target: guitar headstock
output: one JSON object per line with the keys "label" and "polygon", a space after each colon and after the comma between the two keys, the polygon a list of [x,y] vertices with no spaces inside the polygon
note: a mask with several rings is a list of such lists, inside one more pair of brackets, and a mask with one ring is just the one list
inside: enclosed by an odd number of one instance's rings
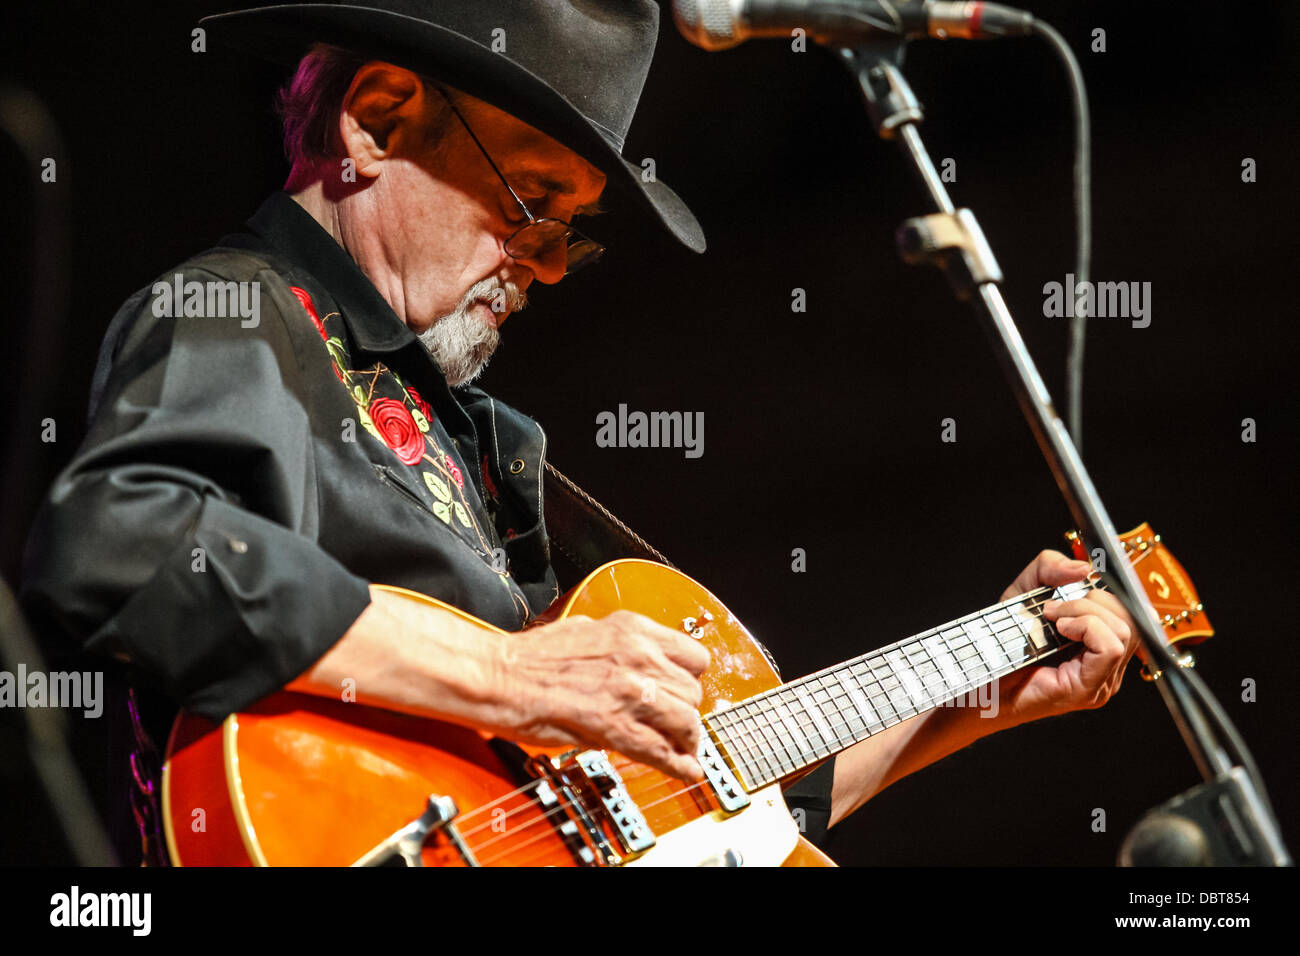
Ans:
{"label": "guitar headstock", "polygon": [[[1180,562],[1170,553],[1160,537],[1146,522],[1119,536],[1121,546],[1135,569],[1150,602],[1160,616],[1166,638],[1170,645],[1185,644],[1192,646],[1212,636],[1214,631],[1194,586]],[[1078,532],[1071,532],[1066,535],[1077,559],[1087,561],[1091,559]],[[1139,649],[1145,665],[1145,657]]]}

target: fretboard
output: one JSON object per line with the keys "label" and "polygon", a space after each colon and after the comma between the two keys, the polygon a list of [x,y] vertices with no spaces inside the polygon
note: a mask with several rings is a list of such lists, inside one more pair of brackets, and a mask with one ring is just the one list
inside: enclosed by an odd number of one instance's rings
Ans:
{"label": "fretboard", "polygon": [[952,705],[978,707],[990,703],[985,685],[1072,645],[1042,615],[1042,605],[1053,599],[1075,600],[1093,587],[1089,581],[1053,589],[1044,587],[781,686],[705,717],[705,725],[750,792],[789,776],[868,737],[935,708]]}

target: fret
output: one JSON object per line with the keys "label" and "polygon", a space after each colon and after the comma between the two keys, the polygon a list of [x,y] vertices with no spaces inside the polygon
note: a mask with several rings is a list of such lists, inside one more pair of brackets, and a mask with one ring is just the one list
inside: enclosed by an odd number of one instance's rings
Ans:
{"label": "fret", "polygon": [[832,731],[819,707],[804,685],[796,684],[793,689],[795,696],[804,707],[821,739],[821,746],[816,746],[810,739],[809,743],[814,745],[814,753],[824,749],[828,754],[833,751],[838,736]]}
{"label": "fret", "polygon": [[955,647],[955,655],[973,686],[979,686],[989,681],[992,675],[977,646],[966,631],[960,627],[946,627],[942,632],[949,646],[953,646],[953,642],[960,639],[961,643]]}
{"label": "fret", "polygon": [[729,760],[734,770],[746,781],[754,779],[756,768],[752,761],[755,754],[753,748],[742,739],[747,733],[739,723],[736,709],[709,714],[705,719],[706,728],[712,728],[716,737],[718,749],[724,758]]}
{"label": "fret", "polygon": [[837,679],[856,709],[867,731],[875,732],[871,726],[874,722],[880,725],[880,729],[884,729],[884,723],[878,715],[862,691],[861,686],[850,665],[846,673],[840,673]]}
{"label": "fret", "polygon": [[770,770],[768,779],[778,779],[799,766],[796,750],[792,752],[782,733],[783,726],[779,718],[779,712],[771,695],[745,703],[746,708],[752,707],[753,714],[751,720],[768,745],[766,753],[769,757]]}
{"label": "fret", "polygon": [[814,697],[827,715],[827,720],[831,727],[836,743],[856,741],[862,738],[865,727],[840,685],[837,677],[832,673],[825,673],[818,677]]}
{"label": "fret", "polygon": [[907,668],[899,675],[909,696],[918,712],[924,711],[931,701],[927,679],[927,675],[935,670],[916,638],[910,638],[896,645],[898,651]]}
{"label": "fret", "polygon": [[882,686],[895,711],[902,720],[917,713],[916,703],[903,679],[903,674],[908,674],[909,670],[905,662],[899,659],[901,655],[896,649],[882,657],[880,661],[884,671]]}
{"label": "fret", "polygon": [[982,621],[968,621],[961,624],[962,628],[977,649],[980,657],[989,672],[990,680],[999,675],[1000,669],[1006,664],[1007,660],[1001,646]]}
{"label": "fret", "polygon": [[1029,636],[1042,622],[1031,612],[1025,611],[1023,604],[1017,606],[1026,617],[1017,616],[1014,608],[1000,608],[1001,618],[994,620],[991,627],[1010,659],[1027,659],[1033,657],[1033,644]]}
{"label": "fret", "polygon": [[924,693],[923,687],[914,673],[904,645],[903,647],[896,646],[893,652],[893,659],[887,654],[885,659],[899,682],[915,714],[919,714],[924,708],[928,698]]}
{"label": "fret", "polygon": [[935,706],[948,696],[948,682],[924,638],[919,635],[915,640],[916,655],[921,658],[920,663],[913,663],[913,670],[920,682],[926,697],[926,707]]}
{"label": "fret", "polygon": [[1068,601],[1092,589],[1090,584],[1082,583],[1013,599],[765,693],[708,718],[734,767],[751,787],[774,782],[867,737],[962,696],[1067,644],[1038,611],[1049,596]]}
{"label": "fret", "polygon": [[726,712],[732,723],[728,729],[729,739],[736,741],[744,751],[744,757],[733,749],[733,758],[736,758],[736,769],[740,770],[746,781],[750,783],[762,778],[764,774],[771,773],[771,765],[767,752],[755,735],[753,724],[748,714],[749,704],[743,704]]}
{"label": "fret", "polygon": [[935,661],[943,680],[942,690],[944,699],[950,699],[964,692],[969,682],[940,633],[936,633],[921,641],[931,659]]}
{"label": "fret", "polygon": [[701,718],[702,734],[711,739],[722,759],[740,775],[744,776],[744,762],[741,755],[733,745],[734,741],[730,729],[732,715],[725,711],[705,715]]}
{"label": "fret", "polygon": [[[1020,614],[1016,614],[1016,609],[1005,610],[1006,620],[995,622],[993,629],[1000,643],[1013,661],[1028,661],[1039,655],[1039,648],[1047,649],[1047,642],[1042,629],[1043,622],[1019,605]],[[1010,640],[1004,640],[1004,635],[1009,636]]]}
{"label": "fret", "polygon": [[863,664],[867,667],[880,699],[876,701],[875,697],[871,698],[879,711],[879,706],[887,706],[893,716],[891,721],[885,714],[889,726],[905,719],[899,712],[890,693],[876,671],[876,661],[884,662],[878,653],[865,659]]}
{"label": "fret", "polygon": [[770,757],[773,771],[770,779],[778,779],[800,766],[798,748],[791,749],[792,740],[787,740],[788,731],[781,719],[777,695],[773,694],[750,702],[753,706],[753,723],[768,745],[767,751]]}
{"label": "fret", "polygon": [[1007,622],[999,628],[999,641],[1002,633],[1010,634],[1014,652],[1008,654],[1012,661],[1026,663],[1058,647],[1052,636],[1050,622],[1042,618],[1035,612],[1030,611],[1022,603],[1006,610]]}
{"label": "fret", "polygon": [[811,741],[800,724],[796,715],[783,695],[774,696],[774,708],[779,718],[779,726],[785,728],[794,748],[792,752],[799,760],[798,766],[802,764],[806,754],[816,752],[812,747]]}
{"label": "fret", "polygon": [[1018,627],[1006,627],[1006,621],[991,621],[981,613],[979,620],[985,630],[996,644],[1006,662],[1015,667],[1022,656],[1019,652],[1019,646],[1022,642],[1019,636],[1020,632]]}
{"label": "fret", "polygon": [[979,674],[972,673],[969,665],[981,666],[976,649],[966,640],[959,646],[954,646],[953,639],[963,634],[959,629],[944,628],[936,632],[938,637],[949,654],[962,678],[964,693],[984,683]]}

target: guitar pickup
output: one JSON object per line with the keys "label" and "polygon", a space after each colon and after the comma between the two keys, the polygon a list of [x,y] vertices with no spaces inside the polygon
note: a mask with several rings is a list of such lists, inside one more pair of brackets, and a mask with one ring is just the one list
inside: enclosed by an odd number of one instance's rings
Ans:
{"label": "guitar pickup", "polygon": [[632,854],[642,853],[655,845],[656,839],[636,804],[627,794],[620,776],[602,751],[590,750],[577,754],[574,761],[594,794],[598,798],[607,818],[625,853]]}
{"label": "guitar pickup", "polygon": [[729,813],[737,812],[750,804],[749,796],[717,749],[707,728],[702,731],[697,756],[699,763],[722,809]]}

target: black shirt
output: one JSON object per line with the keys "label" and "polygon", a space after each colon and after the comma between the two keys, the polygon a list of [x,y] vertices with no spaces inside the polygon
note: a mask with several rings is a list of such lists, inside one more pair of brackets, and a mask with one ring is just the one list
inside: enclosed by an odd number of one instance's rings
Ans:
{"label": "black shirt", "polygon": [[[88,436],[49,493],[30,535],[24,573],[23,602],[49,640],[74,649],[115,656],[177,704],[216,721],[248,706],[303,674],[341,637],[369,603],[369,582],[399,585],[438,598],[508,631],[517,630],[559,596],[541,504],[546,435],[535,421],[474,387],[450,388],[428,353],[339,244],[286,193],[272,195],[242,231],[167,273],[129,298],[109,326],[95,374]],[[805,808],[808,836],[824,836],[833,760],[789,792],[790,806]],[[224,292],[243,292],[248,303],[257,289],[257,319],[222,306]]]}
{"label": "black shirt", "polygon": [[[88,650],[112,653],[151,673],[176,703],[216,721],[278,689],[310,668],[343,634],[369,603],[369,581],[406,587],[433,596],[506,630],[516,630],[559,595],[540,507],[545,435],[537,423],[473,387],[451,389],[419,342],[342,248],[283,192],[270,198],[241,232],[158,279],[184,296],[174,297],[151,284],[129,299],[113,321],[101,352],[87,439],[56,481],[32,531],[23,581],[27,604]],[[209,283],[257,283],[257,321],[242,316],[156,315],[182,310],[162,297],[186,299]]]}

